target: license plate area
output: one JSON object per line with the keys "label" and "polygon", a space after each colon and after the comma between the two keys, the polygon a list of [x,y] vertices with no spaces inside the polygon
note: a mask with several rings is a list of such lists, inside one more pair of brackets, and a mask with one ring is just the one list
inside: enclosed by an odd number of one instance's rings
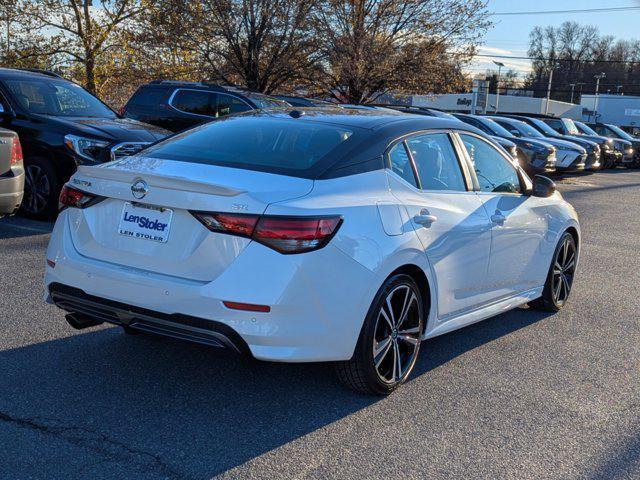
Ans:
{"label": "license plate area", "polygon": [[129,202],[125,202],[122,212],[118,228],[118,233],[122,235],[134,238],[162,243],[167,243],[174,210],[136,203]]}

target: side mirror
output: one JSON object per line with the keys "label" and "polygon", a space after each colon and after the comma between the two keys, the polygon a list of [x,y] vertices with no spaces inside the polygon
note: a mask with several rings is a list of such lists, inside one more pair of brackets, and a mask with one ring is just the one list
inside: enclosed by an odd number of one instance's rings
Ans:
{"label": "side mirror", "polygon": [[520,137],[521,135],[519,131],[515,129],[511,129],[513,130],[510,130],[511,135],[512,134],[516,137]]}
{"label": "side mirror", "polygon": [[545,176],[541,175],[535,175],[533,182],[533,187],[532,196],[546,198],[551,196],[555,193],[556,189],[556,184],[549,178]]}
{"label": "side mirror", "polygon": [[11,110],[7,110],[1,102],[0,105],[0,119],[7,119],[15,117]]}

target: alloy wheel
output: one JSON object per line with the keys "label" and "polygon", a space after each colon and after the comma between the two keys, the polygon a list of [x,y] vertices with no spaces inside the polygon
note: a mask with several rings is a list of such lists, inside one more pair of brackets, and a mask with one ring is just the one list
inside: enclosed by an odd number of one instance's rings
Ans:
{"label": "alloy wheel", "polygon": [[387,296],[378,314],[374,332],[373,347],[373,360],[376,371],[381,380],[387,383],[395,383],[401,381],[414,364],[418,353],[421,337],[421,321],[417,295],[410,286],[405,284],[395,287]]}
{"label": "alloy wheel", "polygon": [[36,214],[42,211],[46,208],[51,191],[51,186],[49,178],[43,169],[37,165],[27,165],[25,168],[25,179],[24,196],[22,208],[29,213]]}
{"label": "alloy wheel", "polygon": [[557,253],[553,268],[552,292],[554,301],[559,307],[563,306],[570,294],[576,266],[576,249],[575,244],[570,237],[566,237],[563,242]]}

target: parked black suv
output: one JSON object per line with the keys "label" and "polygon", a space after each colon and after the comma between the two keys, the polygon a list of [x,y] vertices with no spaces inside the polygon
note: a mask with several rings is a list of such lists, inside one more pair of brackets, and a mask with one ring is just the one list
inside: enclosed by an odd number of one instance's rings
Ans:
{"label": "parked black suv", "polygon": [[56,216],[58,208],[58,196],[62,186],[81,164],[96,164],[136,153],[147,145],[167,136],[170,132],[141,122],[119,118],[117,114],[97,98],[77,84],[63,79],[53,73],[0,68],[0,126],[14,131],[18,134],[24,155],[25,175],[25,188],[21,211],[27,216],[39,219],[50,219]]}
{"label": "parked black suv", "polygon": [[227,87],[205,82],[186,82],[166,80],[151,82],[142,86],[134,93],[120,113],[125,117],[149,123],[169,130],[173,132],[179,132],[200,124],[208,122],[224,115],[262,108],[275,108],[291,106],[286,102],[260,93],[233,87]]}

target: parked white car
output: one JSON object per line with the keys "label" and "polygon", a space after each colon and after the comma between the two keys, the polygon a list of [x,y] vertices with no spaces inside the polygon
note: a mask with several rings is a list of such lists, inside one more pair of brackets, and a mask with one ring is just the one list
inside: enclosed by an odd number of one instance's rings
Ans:
{"label": "parked white car", "polygon": [[68,312],[67,321],[78,329],[106,322],[123,326],[127,332],[145,331],[227,348],[264,360],[291,362],[335,361],[340,378],[354,389],[386,395],[405,381],[412,371],[422,341],[525,304],[551,311],[562,308],[569,296],[578,260],[580,233],[576,213],[547,178],[538,176],[532,182],[508,155],[471,126],[455,121],[380,110],[317,108],[251,112],[225,118],[167,139],[135,156],[95,167],[81,166],[62,191],[60,212],[47,251],[46,298]]}

